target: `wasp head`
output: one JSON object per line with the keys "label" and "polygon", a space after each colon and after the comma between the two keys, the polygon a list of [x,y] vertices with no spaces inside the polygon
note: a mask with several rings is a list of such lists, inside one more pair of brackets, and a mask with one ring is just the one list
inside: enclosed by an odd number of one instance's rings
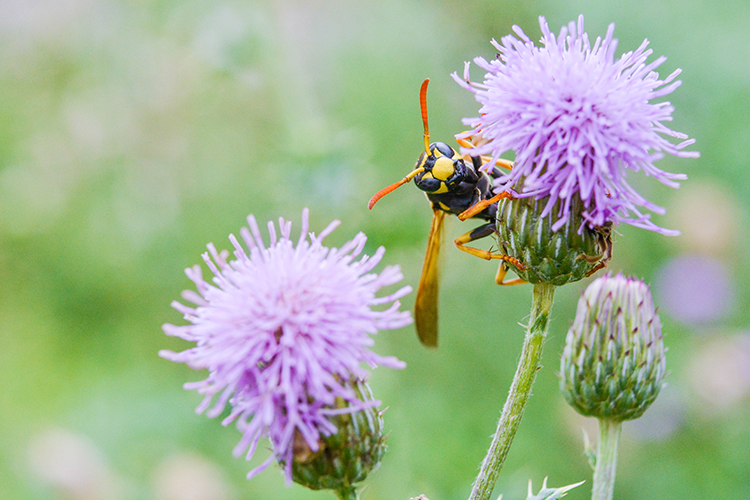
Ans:
{"label": "wasp head", "polygon": [[467,178],[468,168],[459,154],[450,146],[442,142],[430,143],[430,154],[422,153],[415,167],[425,170],[414,177],[415,183],[419,189],[431,194],[438,194],[450,192]]}

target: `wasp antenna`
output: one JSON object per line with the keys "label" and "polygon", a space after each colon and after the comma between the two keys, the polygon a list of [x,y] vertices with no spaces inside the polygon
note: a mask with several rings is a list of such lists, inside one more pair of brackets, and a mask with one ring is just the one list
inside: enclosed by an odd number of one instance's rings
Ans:
{"label": "wasp antenna", "polygon": [[428,78],[424,80],[421,86],[420,93],[420,101],[421,113],[424,129],[424,141],[425,151],[427,155],[430,155],[429,145],[430,141],[430,135],[428,123],[427,105],[426,98],[427,88],[430,80]]}
{"label": "wasp antenna", "polygon": [[368,204],[368,209],[372,209],[375,204],[383,197],[396,189],[412,180],[417,174],[424,172],[424,167],[419,167],[410,173],[405,177],[401,180],[381,190],[374,195],[370,200]]}

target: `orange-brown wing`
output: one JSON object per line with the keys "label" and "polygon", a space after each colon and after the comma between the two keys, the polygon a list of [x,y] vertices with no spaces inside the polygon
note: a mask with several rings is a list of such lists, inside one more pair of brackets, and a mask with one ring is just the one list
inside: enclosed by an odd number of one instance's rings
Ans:
{"label": "orange-brown wing", "polygon": [[424,261],[415,303],[415,325],[419,339],[426,347],[437,347],[438,331],[438,293],[439,289],[438,278],[438,260],[443,231],[443,223],[447,212],[437,209],[433,209],[433,217]]}

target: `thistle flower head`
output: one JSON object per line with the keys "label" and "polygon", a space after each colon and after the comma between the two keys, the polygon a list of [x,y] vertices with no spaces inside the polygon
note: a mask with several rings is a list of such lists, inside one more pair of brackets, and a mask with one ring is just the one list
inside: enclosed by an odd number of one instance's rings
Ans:
{"label": "thistle flower head", "polygon": [[608,274],[593,281],[585,291],[579,301],[575,319],[567,334],[561,365],[561,389],[568,403],[581,414],[616,421],[630,420],[640,417],[658,396],[665,371],[665,359],[660,320],[654,306],[649,287],[640,280],[624,277],[621,273],[614,277]]}
{"label": "thistle flower head", "polygon": [[[343,493],[356,491],[356,484],[364,480],[369,473],[378,467],[386,448],[382,412],[372,407],[351,413],[341,413],[331,419],[338,429],[337,433],[323,438],[319,443],[319,449],[314,453],[298,433],[295,443],[292,476],[295,482],[314,490],[328,489]],[[367,402],[373,399],[369,385],[360,381],[353,381],[352,385],[361,401]],[[345,408],[350,404],[339,398],[336,405],[337,410]],[[339,498],[349,498],[353,495],[339,494]]]}
{"label": "thistle flower head", "polygon": [[[610,24],[604,39],[598,38],[591,44],[580,15],[577,25],[572,22],[556,36],[550,30],[545,19],[540,17],[542,35],[541,46],[537,46],[519,27],[513,26],[517,37],[509,35],[492,42],[498,52],[498,58],[488,61],[478,56],[474,62],[486,72],[483,83],[470,82],[468,62],[462,77],[452,74],[459,84],[474,93],[481,106],[479,116],[463,120],[473,129],[462,136],[480,135],[486,143],[462,152],[474,155],[492,155],[496,159],[508,150],[516,153],[514,169],[496,182],[498,190],[515,189],[520,197],[545,198],[543,217],[553,210],[559,211],[555,231],[568,221],[577,197],[583,202],[582,220],[591,228],[622,222],[669,235],[680,233],[656,226],[642,208],[661,214],[665,211],[640,195],[626,182],[627,171],[640,171],[675,189],[686,175],[669,173],[654,167],[654,162],[667,153],[682,157],[697,157],[699,153],[682,151],[695,141],[663,124],[672,120],[673,107],[667,102],[650,103],[670,93],[682,83],[676,79],[678,69],[662,80],[654,70],[666,60],[664,56],[647,63],[652,52],[646,39],[637,49],[614,59],[618,41],[613,38],[614,24]],[[683,139],[677,145],[669,141],[668,137]]]}
{"label": "thistle flower head", "polygon": [[291,223],[280,218],[278,236],[274,224],[269,221],[270,245],[266,246],[253,215],[248,217],[250,230],[243,228],[240,235],[245,247],[231,234],[229,238],[234,247],[234,260],[228,260],[228,251],[219,253],[211,243],[202,258],[214,276],[210,283],[203,279],[200,266],[187,269],[186,274],[195,283],[198,293],[186,291],[182,297],[196,305],[192,308],[175,301],[172,305],[192,324],[184,326],[164,325],[164,333],[197,343],[194,347],[182,352],[161,351],[160,355],[168,360],[185,363],[195,370],[208,369],[208,379],[184,386],[206,396],[196,411],[214,417],[221,414],[228,402],[231,410],[222,425],[235,422],[243,436],[234,451],[235,457],[245,452],[248,460],[252,457],[261,437],[268,437],[273,447],[273,456],[248,474],[248,479],[267,467],[274,458],[284,464],[287,483],[291,482],[295,436],[300,436],[313,452],[318,451],[320,438],[337,433],[337,428],[330,417],[343,413],[352,413],[378,405],[378,401],[360,399],[350,381],[367,377],[362,365],[404,368],[405,364],[393,357],[381,357],[369,349],[378,330],[399,328],[412,322],[409,313],[400,311],[399,298],[410,292],[409,286],[384,297],[375,296],[380,288],[397,283],[402,277],[399,267],[387,267],[378,274],[371,272],[384,255],[382,246],[372,257],[360,256],[367,239],[362,232],[338,249],[323,247],[323,240],[339,223],[335,220],[317,236],[308,232],[308,211],[302,213],[302,232],[296,244],[290,239]]}
{"label": "thistle flower head", "polygon": [[[541,217],[544,207],[544,201],[532,198],[501,200],[498,206],[495,237],[501,252],[523,263],[523,268],[516,267],[515,272],[522,279],[532,284],[544,283],[560,286],[580,280],[608,264],[612,251],[611,226],[607,225],[593,229],[581,227],[582,221],[580,215],[574,215],[562,226],[557,225],[559,218],[556,211]],[[578,199],[573,206],[579,208],[582,204]]]}

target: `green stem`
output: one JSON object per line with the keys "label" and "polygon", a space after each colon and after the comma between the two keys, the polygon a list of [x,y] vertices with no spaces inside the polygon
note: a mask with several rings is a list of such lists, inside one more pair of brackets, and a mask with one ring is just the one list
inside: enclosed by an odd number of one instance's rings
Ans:
{"label": "green stem", "polygon": [[616,470],[618,446],[622,423],[600,418],[599,423],[600,436],[597,453],[596,464],[593,479],[592,500],[612,500],[614,487]]}
{"label": "green stem", "polygon": [[351,484],[350,486],[335,490],[335,494],[339,500],[358,500],[357,488]]}
{"label": "green stem", "polygon": [[521,357],[492,442],[473,487],[469,500],[488,500],[492,492],[517,430],[530,395],[532,386],[539,368],[544,341],[548,330],[549,318],[554,296],[555,286],[547,284],[534,285],[530,318]]}

